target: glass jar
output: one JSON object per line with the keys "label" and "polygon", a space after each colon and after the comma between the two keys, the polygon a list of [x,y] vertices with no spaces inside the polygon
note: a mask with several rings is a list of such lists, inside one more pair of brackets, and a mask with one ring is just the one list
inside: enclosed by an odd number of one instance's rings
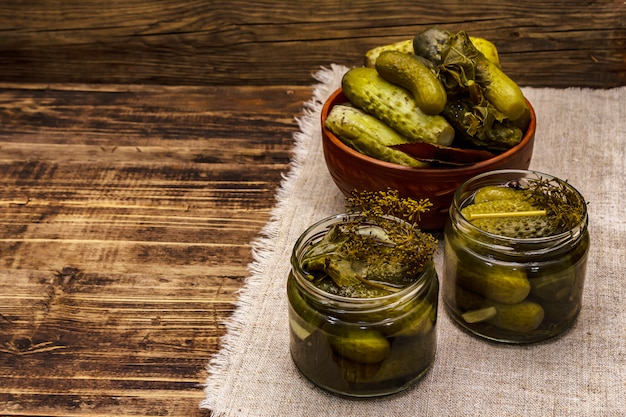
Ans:
{"label": "glass jar", "polygon": [[573,324],[580,311],[588,252],[590,244],[586,203],[580,193],[564,181],[559,182],[579,206],[579,220],[572,226],[551,235],[534,237],[509,237],[485,231],[469,222],[460,211],[473,202],[477,191],[484,187],[510,185],[519,189],[535,179],[556,180],[552,176],[537,172],[522,170],[503,170],[485,173],[470,179],[456,191],[450,210],[450,218],[444,230],[444,275],[442,285],[442,295],[446,310],[457,324],[477,336],[494,341],[516,344],[538,342],[559,335]]}
{"label": "glass jar", "polygon": [[310,245],[319,241],[328,231],[331,226],[355,215],[342,214],[324,219],[308,228],[300,237],[294,247],[291,259],[292,268],[287,281],[287,292],[289,304],[290,348],[292,359],[302,374],[319,387],[336,394],[353,397],[371,397],[385,395],[401,391],[425,375],[433,362],[436,348],[436,335],[435,330],[439,282],[432,260],[427,263],[424,269],[412,283],[397,292],[370,298],[356,298],[333,294],[319,288],[310,281],[302,265],[304,253]]}

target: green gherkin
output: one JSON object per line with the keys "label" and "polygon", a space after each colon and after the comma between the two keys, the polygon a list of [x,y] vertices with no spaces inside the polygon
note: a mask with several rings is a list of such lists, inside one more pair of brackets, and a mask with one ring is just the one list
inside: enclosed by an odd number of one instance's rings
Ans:
{"label": "green gherkin", "polygon": [[[480,218],[471,220],[472,224],[484,231],[497,235],[518,238],[529,238],[546,236],[552,233],[553,229],[552,222],[544,216],[533,216],[507,217],[506,216],[494,218]],[[536,210],[531,203],[522,199],[508,199],[502,200],[486,201],[469,205],[462,209],[462,214],[466,217],[473,214],[505,213]]]}

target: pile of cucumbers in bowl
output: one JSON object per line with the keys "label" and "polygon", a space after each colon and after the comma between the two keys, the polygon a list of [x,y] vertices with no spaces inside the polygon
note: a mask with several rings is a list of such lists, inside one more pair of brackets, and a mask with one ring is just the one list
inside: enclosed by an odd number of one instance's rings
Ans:
{"label": "pile of cucumbers in bowl", "polygon": [[419,33],[412,39],[374,48],[365,53],[365,66],[348,69],[342,79],[342,90],[348,102],[333,106],[324,125],[343,142],[357,151],[377,159],[413,167],[449,166],[457,163],[421,158],[410,145],[415,143],[439,148],[482,150],[491,155],[496,155],[520,143],[530,122],[530,108],[519,86],[502,70],[496,46],[487,39],[469,36],[465,31],[455,33],[435,27]]}

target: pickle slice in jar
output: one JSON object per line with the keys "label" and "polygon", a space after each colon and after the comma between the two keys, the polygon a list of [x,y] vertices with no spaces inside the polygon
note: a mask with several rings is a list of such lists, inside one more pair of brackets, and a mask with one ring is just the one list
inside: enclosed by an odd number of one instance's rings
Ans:
{"label": "pickle slice in jar", "polygon": [[545,312],[542,306],[534,301],[526,300],[513,304],[508,304],[498,303],[484,298],[479,295],[465,289],[458,287],[455,290],[455,298],[453,301],[462,318],[467,318],[466,323],[470,324],[489,323],[500,329],[521,333],[527,333],[536,330],[542,323],[545,316]]}
{"label": "pickle slice in jar", "polygon": [[465,322],[470,324],[475,323],[486,321],[494,317],[498,313],[497,309],[493,306],[483,308],[476,310],[471,310],[461,314],[461,316]]}
{"label": "pickle slice in jar", "polygon": [[307,338],[321,326],[325,319],[325,316],[310,306],[302,296],[291,280],[289,280],[287,287],[287,294],[289,301],[289,317],[290,325],[294,335],[301,340],[305,340]]}
{"label": "pickle slice in jar", "polygon": [[293,332],[299,339],[303,341],[313,333],[317,328],[309,323],[304,321],[298,316],[293,316],[289,318],[290,327]]}

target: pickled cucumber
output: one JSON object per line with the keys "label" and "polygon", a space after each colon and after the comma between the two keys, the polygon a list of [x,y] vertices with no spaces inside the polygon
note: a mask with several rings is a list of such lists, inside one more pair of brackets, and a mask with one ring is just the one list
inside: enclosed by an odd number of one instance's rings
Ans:
{"label": "pickled cucumber", "polygon": [[454,306],[462,313],[484,309],[488,308],[493,306],[493,301],[490,301],[480,295],[454,284],[450,284],[452,288],[451,291],[447,291],[447,301]]}
{"label": "pickled cucumber", "polygon": [[483,214],[526,211],[535,210],[531,203],[523,199],[495,199],[493,200],[479,201],[464,207],[461,211],[465,218],[472,220],[472,214]]}
{"label": "pickled cucumber", "polygon": [[543,302],[542,304],[545,314],[544,321],[557,328],[559,327],[563,328],[574,321],[579,313],[581,308],[581,302],[580,298],[573,298],[568,297],[567,299],[559,302],[552,301],[550,302]]}
{"label": "pickled cucumber", "polygon": [[344,143],[362,154],[381,160],[411,167],[426,167],[427,163],[414,159],[405,153],[390,147],[391,145],[407,143],[407,140],[386,124],[375,117],[357,108],[344,105],[335,105],[329,113],[324,125],[337,136]]}
{"label": "pickled cucumber", "polygon": [[411,306],[412,312],[404,317],[395,322],[389,335],[396,336],[412,336],[425,334],[432,330],[435,323],[436,312],[434,307],[429,303],[425,301],[419,301],[419,305],[417,307]]}
{"label": "pickled cucumber", "polygon": [[392,383],[401,386],[411,381],[428,370],[435,352],[435,334],[431,333],[427,337],[415,338],[403,338],[394,340],[391,352],[382,362],[374,363],[361,363],[342,357],[337,357],[336,362],[340,366],[343,378],[351,384],[374,387],[381,385]]}
{"label": "pickled cucumber", "polygon": [[531,286],[526,274],[523,270],[498,266],[490,266],[486,264],[481,269],[472,269],[464,268],[458,271],[457,277],[457,283],[467,289],[475,292],[489,299],[500,303],[509,304],[519,303],[527,297],[530,292]]}
{"label": "pickled cucumber", "polygon": [[398,382],[402,380],[409,382],[427,370],[430,366],[435,353],[436,339],[434,331],[422,337],[414,338],[399,338],[394,340],[394,345],[391,353],[381,364],[375,375],[371,378],[370,382],[382,382],[392,380]]}
{"label": "pickled cucumber", "polygon": [[460,311],[461,316],[465,322],[471,325],[483,322],[489,323],[501,329],[511,331],[522,333],[527,333],[537,329],[541,324],[544,318],[545,314],[543,307],[538,303],[529,300],[525,300],[514,304],[505,304],[492,301],[457,286],[454,291],[455,300],[448,300],[448,302],[453,302]]}
{"label": "pickled cucumber", "polygon": [[473,200],[474,204],[481,203],[488,201],[499,200],[518,200],[523,199],[522,190],[510,187],[490,185],[479,188],[474,195],[474,199]]}
{"label": "pickled cucumber", "polygon": [[466,32],[461,31],[451,37],[447,43],[442,54],[444,66],[461,62],[466,64],[469,60],[473,63],[472,68],[475,72],[473,82],[479,84],[483,90],[484,97],[500,112],[508,119],[515,120],[522,116],[527,107],[524,96],[520,88],[499,66],[488,59],[481,53],[471,41]]}
{"label": "pickled cucumber", "polygon": [[535,302],[526,300],[520,303],[514,304],[500,304],[496,306],[497,313],[493,318],[489,319],[489,322],[501,329],[522,333],[527,333],[537,329],[541,324],[544,318],[544,310],[542,306]]}
{"label": "pickled cucumber", "polygon": [[390,351],[390,344],[388,340],[383,337],[381,333],[375,330],[351,329],[346,329],[345,333],[340,336],[334,335],[329,335],[329,341],[334,351],[340,355],[355,362],[372,364],[380,362],[386,358]]}
{"label": "pickled cucumber", "polygon": [[337,363],[343,379],[351,385],[371,383],[375,378],[381,367],[382,362],[374,363],[363,363],[354,361],[341,356],[336,356],[333,360]]}
{"label": "pickled cucumber", "polygon": [[531,291],[533,295],[541,299],[549,301],[561,301],[566,299],[573,290],[576,279],[576,274],[573,267],[569,267],[567,268],[544,275],[535,277],[529,280],[531,285]]}
{"label": "pickled cucumber", "polygon": [[381,53],[385,51],[397,51],[407,53],[414,53],[413,43],[413,39],[408,39],[388,44],[375,47],[367,51],[365,55],[365,59],[364,66],[367,67],[374,68],[377,60]]}
{"label": "pickled cucumber", "polygon": [[470,36],[469,38],[472,44],[490,61],[496,66],[500,67],[499,54],[495,45],[490,41],[484,38]]}
{"label": "pickled cucumber", "polygon": [[404,88],[389,82],[379,75],[376,69],[363,67],[349,69],[342,78],[342,89],[344,94],[353,105],[378,119],[407,139],[412,142],[417,141],[447,146],[451,145],[454,139],[455,133],[454,129],[442,115],[427,115],[419,107],[412,94]]}
{"label": "pickled cucumber", "polygon": [[342,374],[342,369],[338,363],[338,357],[333,351],[328,342],[327,336],[322,330],[318,330],[313,333],[305,340],[292,340],[292,347],[290,351],[295,364],[302,373],[310,377],[317,384],[332,390],[342,392],[349,389],[349,383]]}
{"label": "pickled cucumber", "polygon": [[471,219],[473,214],[532,211],[537,209],[529,202],[522,199],[498,199],[494,200],[483,201],[466,206],[461,211],[464,217],[469,218],[473,225],[489,233],[515,238],[527,238],[547,236],[552,233],[553,225],[546,216],[526,216],[487,218],[481,218]]}
{"label": "pickled cucumber", "polygon": [[425,113],[429,115],[436,115],[442,112],[447,102],[447,94],[443,85],[437,77],[434,65],[429,61],[422,57],[396,51],[384,51],[378,58],[375,65],[376,69],[381,76],[388,81],[405,88],[411,92],[416,101],[419,108]]}
{"label": "pickled cucumber", "polygon": [[[365,55],[364,66],[369,67],[375,67],[376,60],[383,51],[396,51],[413,54],[415,52],[413,44],[413,39],[407,39],[389,44],[377,46],[367,51]],[[490,41],[484,38],[469,36],[470,40],[474,45],[485,57],[496,65],[500,66],[499,54],[495,45]]]}
{"label": "pickled cucumber", "polygon": [[490,200],[475,202],[462,208],[461,213],[466,217],[471,217],[472,214],[481,213],[507,212],[526,211],[535,209],[530,202],[522,199],[497,199],[493,200]]}

